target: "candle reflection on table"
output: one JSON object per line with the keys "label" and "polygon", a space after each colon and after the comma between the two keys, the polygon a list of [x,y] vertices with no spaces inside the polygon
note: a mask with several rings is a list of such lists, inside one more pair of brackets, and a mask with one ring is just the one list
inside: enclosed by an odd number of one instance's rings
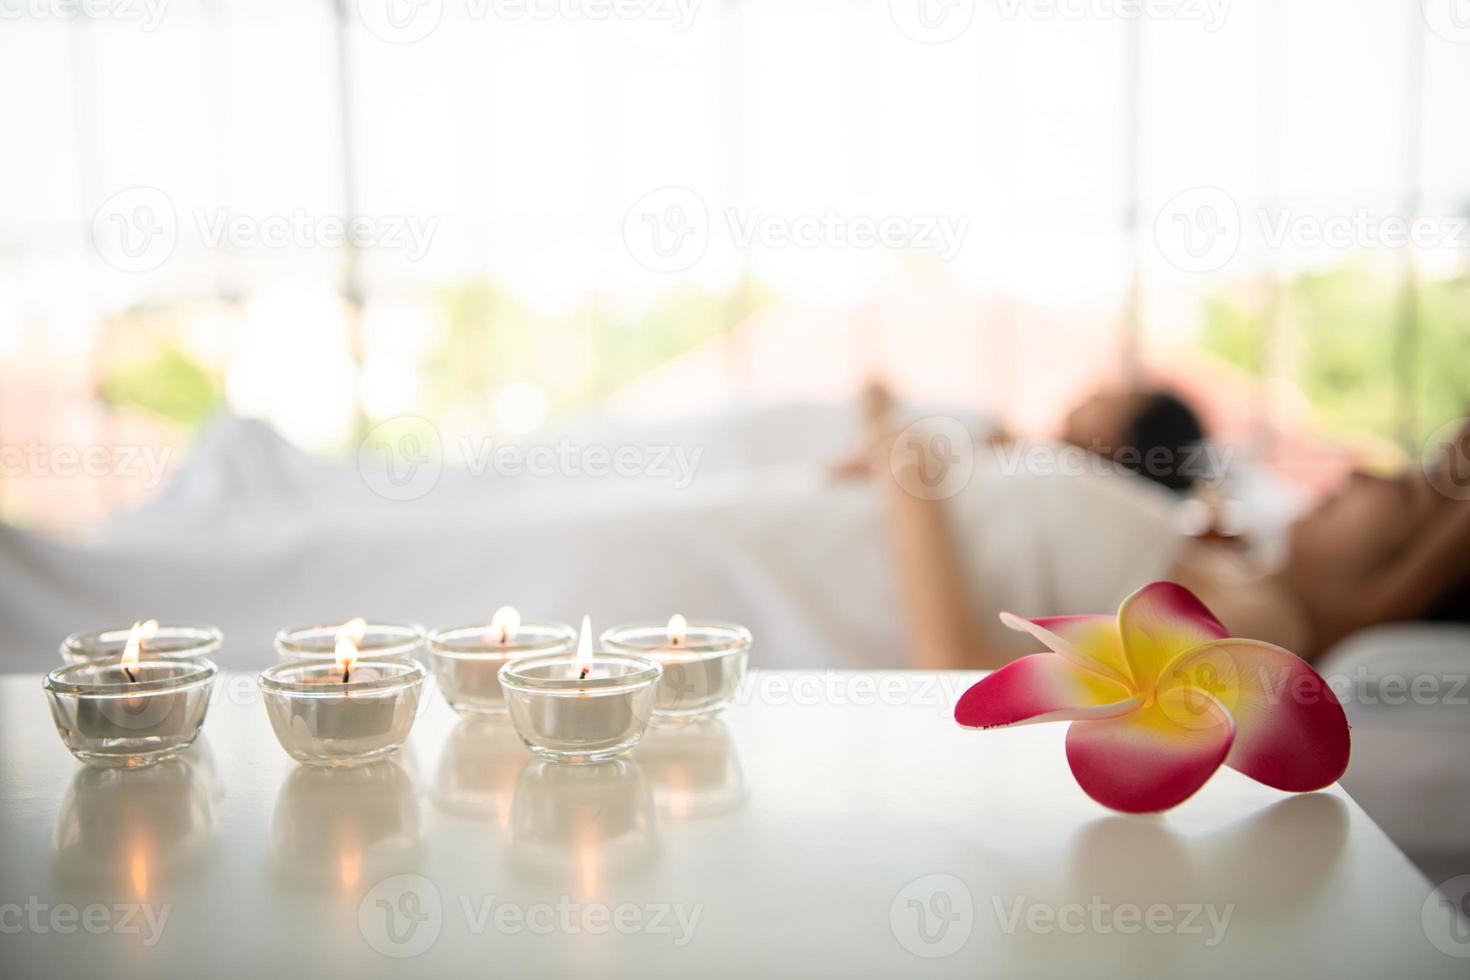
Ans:
{"label": "candle reflection on table", "polygon": [[520,864],[562,875],[570,872],[583,896],[595,895],[604,873],[625,871],[649,860],[656,851],[656,813],[648,781],[635,761],[620,759],[586,766],[567,766],[539,760],[527,764],[517,783],[511,811],[512,856]]}
{"label": "candle reflection on table", "polygon": [[130,770],[84,767],[78,770],[60,807],[53,837],[53,859],[57,877],[64,887],[88,894],[88,901],[106,899],[145,901],[189,874],[212,848],[217,825],[214,807],[215,785],[212,755],[202,739],[181,755],[144,769]]}
{"label": "candle reflection on table", "polygon": [[272,826],[274,860],[279,875],[329,890],[354,895],[367,874],[379,877],[412,867],[421,843],[420,816],[412,778],[396,761],[386,760],[359,767],[340,769],[298,766],[287,778],[279,794]]}
{"label": "candle reflection on table", "polygon": [[437,808],[444,812],[462,816],[490,817],[503,828],[509,828],[512,804],[518,780],[529,759],[525,747],[507,718],[465,718],[453,728],[446,742],[435,781],[433,800]]}
{"label": "candle reflection on table", "polygon": [[735,812],[744,805],[747,795],[737,746],[728,726],[719,718],[680,724],[651,726],[633,756],[648,778],[659,817],[670,820],[693,820]]}

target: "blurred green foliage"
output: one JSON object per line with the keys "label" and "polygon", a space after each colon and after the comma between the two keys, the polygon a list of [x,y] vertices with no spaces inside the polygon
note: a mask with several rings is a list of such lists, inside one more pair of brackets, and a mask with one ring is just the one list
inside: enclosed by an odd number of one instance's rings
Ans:
{"label": "blurred green foliage", "polygon": [[214,379],[205,368],[177,347],[165,345],[152,359],[120,365],[109,370],[101,379],[99,389],[102,398],[111,406],[145,409],[186,425],[193,425],[212,411],[221,398],[221,392]]}
{"label": "blurred green foliage", "polygon": [[[1280,362],[1289,381],[1296,383],[1319,412],[1326,429],[1344,435],[1367,433],[1392,438],[1399,436],[1400,390],[1414,391],[1415,438],[1422,438],[1444,421],[1465,415],[1470,408],[1470,277],[1421,282],[1409,292],[1392,276],[1357,267],[1341,267],[1330,271],[1306,273],[1281,284],[1279,341],[1287,347]],[[1215,296],[1206,305],[1201,345],[1258,377],[1266,371],[1269,313],[1232,297]],[[1415,304],[1417,326],[1406,349],[1399,341],[1407,303]],[[1407,374],[1400,367],[1407,350],[1410,368]]]}
{"label": "blurred green foliage", "polygon": [[431,400],[431,412],[487,411],[489,398],[501,387],[519,381],[531,381],[547,392],[552,419],[589,408],[614,390],[674,357],[727,334],[733,326],[769,299],[753,284],[746,281],[725,296],[682,285],[633,310],[593,298],[559,315],[537,314],[486,279],[444,291],[438,299],[448,327],[422,364],[424,388]]}

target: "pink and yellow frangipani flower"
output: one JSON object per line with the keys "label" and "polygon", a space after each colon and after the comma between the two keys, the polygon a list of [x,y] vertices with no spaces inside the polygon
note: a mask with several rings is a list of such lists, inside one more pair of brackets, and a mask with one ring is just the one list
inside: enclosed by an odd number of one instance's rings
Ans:
{"label": "pink and yellow frangipani flower", "polygon": [[1325,681],[1303,659],[1273,644],[1232,637],[1194,593],[1172,582],[1152,582],[1125,600],[1116,614],[1054,617],[1028,620],[1003,612],[1005,625],[1033,635],[1052,651],[1016,659],[969,688],[956,705],[955,718],[963,727],[986,728],[1041,721],[1072,721],[1066,740],[1067,761],[1083,790],[1101,804],[1127,813],[1170,809],[1196,792],[1223,763],[1274,788],[1298,792],[1323,788],[1341,777],[1349,760],[1350,738],[1345,712]]}

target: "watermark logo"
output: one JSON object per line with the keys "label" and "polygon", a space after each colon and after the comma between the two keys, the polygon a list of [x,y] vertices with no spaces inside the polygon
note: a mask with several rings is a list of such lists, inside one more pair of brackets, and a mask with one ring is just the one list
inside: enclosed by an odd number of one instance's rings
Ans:
{"label": "watermark logo", "polygon": [[[1196,731],[1217,727],[1225,721],[1221,708],[1227,713],[1233,712],[1239,702],[1241,689],[1241,674],[1235,658],[1226,647],[1215,647],[1181,658],[1160,681],[1162,688],[1157,702],[1163,715],[1185,731]],[[1279,690],[1286,682],[1282,679],[1274,686]],[[1271,680],[1262,670],[1262,683]]]}
{"label": "watermark logo", "polygon": [[969,484],[974,468],[974,447],[972,437],[964,424],[955,418],[944,416],[931,416],[916,421],[900,432],[890,447],[889,464],[893,477],[908,494],[927,500],[947,499],[954,496]]}
{"label": "watermark logo", "polygon": [[1182,191],[1165,203],[1156,216],[1154,230],[1157,247],[1166,260],[1183,271],[1200,274],[1220,270],[1234,258],[1246,234],[1269,250],[1293,249],[1306,252],[1329,250],[1343,252],[1355,249],[1470,249],[1470,219],[1454,215],[1379,213],[1363,207],[1335,213],[1316,213],[1288,207],[1259,207],[1244,215],[1231,194],[1217,186],[1201,186]]}
{"label": "watermark logo", "polygon": [[927,44],[942,44],[956,39],[968,29],[974,18],[976,10],[976,0],[888,0],[890,16],[897,28],[910,39]]}
{"label": "watermark logo", "polygon": [[1470,705],[1470,674],[1459,672],[1426,672],[1414,674],[1372,671],[1360,664],[1352,672],[1336,671],[1320,676],[1297,669],[1289,662],[1238,657],[1230,644],[1208,647],[1184,657],[1161,680],[1160,708],[1168,718],[1184,729],[1208,728],[1220,723],[1215,704],[1233,714],[1243,697],[1256,698],[1271,706],[1289,705],[1312,706],[1326,702],[1348,705],[1397,707],[1410,704],[1422,707]]}
{"label": "watermark logo", "polygon": [[196,209],[191,213],[198,238],[206,248],[214,249],[226,244],[236,249],[264,248],[340,248],[347,245],[361,249],[400,250],[412,261],[421,260],[427,252],[438,226],[437,216],[395,215],[342,217],[334,214],[314,214],[298,206],[289,212],[259,215],[236,212],[230,209]]}
{"label": "watermark logo", "polygon": [[1453,43],[1462,44],[1470,43],[1470,0],[1420,0],[1421,12],[1425,21],[1433,33],[1443,39]]}
{"label": "watermark logo", "polygon": [[194,208],[186,212],[183,222],[169,195],[154,186],[133,186],[111,196],[95,211],[92,226],[93,244],[104,261],[120,271],[134,273],[154,271],[171,258],[182,231],[188,231],[202,248],[215,249],[225,246],[240,250],[259,248],[354,248],[403,251],[411,262],[425,257],[439,226],[437,216],[402,215],[344,216],[330,213],[316,214],[299,207],[288,212],[260,214],[243,213],[227,208]]}
{"label": "watermark logo", "polygon": [[160,485],[168,470],[173,448],[169,446],[122,445],[114,446],[94,445],[47,444],[33,437],[24,442],[0,444],[0,478],[56,478],[67,479],[82,477],[91,479],[116,478],[138,480],[144,489],[153,489]]}
{"label": "watermark logo", "polygon": [[156,187],[137,185],[117,192],[102,203],[93,215],[92,238],[96,249],[105,262],[121,271],[137,273],[157,269],[172,255],[178,241],[178,219],[172,201],[168,195]]}
{"label": "watermark logo", "polygon": [[735,245],[743,250],[757,243],[769,249],[792,247],[806,249],[870,249],[875,247],[931,252],[946,261],[952,260],[960,251],[969,229],[970,218],[963,215],[845,215],[829,207],[820,214],[783,215],[766,213],[759,209],[731,209],[725,211],[725,218]]}
{"label": "watermark logo", "polygon": [[1273,212],[1263,208],[1255,212],[1262,237],[1268,248],[1279,249],[1288,246],[1303,250],[1318,249],[1384,248],[1393,249],[1412,247],[1421,249],[1470,247],[1470,220],[1454,216],[1381,214],[1362,207],[1348,213],[1321,215],[1300,213],[1288,207]]}
{"label": "watermark logo", "polygon": [[161,23],[166,11],[168,0],[0,0],[0,20],[81,20],[94,21],[105,20],[123,23],[136,23],[144,33],[153,33]]}
{"label": "watermark logo", "polygon": [[665,937],[673,947],[684,948],[694,939],[703,911],[703,904],[658,902],[609,904],[597,902],[578,902],[563,894],[554,900],[522,904],[487,895],[461,895],[447,907],[434,883],[421,875],[409,873],[385,878],[365,894],[358,908],[359,929],[365,941],[378,953],[398,960],[420,956],[434,946],[447,924],[473,937],[493,932],[502,935],[561,936],[620,934]]}
{"label": "watermark logo", "polygon": [[1235,909],[1234,902],[1220,907],[1211,903],[1154,903],[1144,906],[1131,902],[1111,903],[1094,894],[1087,903],[1075,902],[1055,904],[1030,901],[1023,895],[1007,900],[998,895],[991,898],[993,910],[1002,933],[1012,935],[1019,929],[1038,935],[1064,934],[1133,935],[1146,932],[1156,935],[1174,935],[1198,937],[1206,948],[1214,948],[1224,940]]}
{"label": "watermark logo", "polygon": [[493,438],[464,435],[446,444],[431,420],[409,415],[390,418],[376,425],[359,444],[357,461],[360,478],[372,492],[389,501],[411,501],[425,497],[435,489],[443,473],[446,450],[463,462],[463,472],[472,477],[494,476],[506,479],[639,479],[663,482],[677,491],[692,486],[704,453],[704,446],[664,443],[610,445],[576,443],[564,436],[553,442],[528,443],[500,442]]}
{"label": "watermark logo", "polygon": [[1456,500],[1470,500],[1470,418],[1459,418],[1447,422],[1437,428],[1425,442],[1421,456],[1424,471],[1431,485],[1443,495]]}
{"label": "watermark logo", "polygon": [[361,441],[357,457],[359,475],[370,491],[387,500],[403,502],[423,498],[437,486],[443,471],[443,445],[438,429],[427,419],[416,416],[398,416],[376,425]]}
{"label": "watermark logo", "polygon": [[1443,882],[1427,896],[1421,909],[1421,922],[1425,935],[1434,947],[1446,955],[1457,958],[1470,958],[1470,875],[1460,875]]}
{"label": "watermark logo", "polygon": [[966,884],[956,876],[945,873],[936,873],[923,876],[907,884],[894,896],[889,909],[891,931],[898,942],[906,951],[923,958],[936,959],[952,955],[963,947],[970,937],[974,923],[974,907],[972,895]]}
{"label": "watermark logo", "polygon": [[1094,439],[1089,448],[1045,443],[1028,443],[1017,440],[991,448],[1000,474],[1012,476],[1022,473],[1033,476],[1117,476],[1121,470],[1156,478],[1177,477],[1208,486],[1218,486],[1223,482],[1234,462],[1236,447],[1205,443],[1177,447],[1153,446],[1146,451],[1130,446],[1111,446]]}
{"label": "watermark logo", "polygon": [[444,13],[444,0],[357,0],[358,15],[367,31],[382,41],[395,44],[410,44],[424,39],[436,29]]}
{"label": "watermark logo", "polygon": [[690,268],[704,255],[709,243],[710,223],[708,211],[701,197],[690,188],[679,186],[666,186],[642,195],[629,209],[624,217],[623,232],[625,244],[635,261],[651,271],[663,273],[681,272]]}
{"label": "watermark logo", "polygon": [[755,671],[746,673],[734,695],[733,702],[738,705],[756,703],[772,707],[804,709],[814,705],[864,707],[880,706],[923,709],[952,719],[953,707],[969,684],[963,677],[913,674],[902,672],[876,676],[847,670],[827,669],[820,671],[794,670],[777,672]]}
{"label": "watermark logo", "polygon": [[1224,267],[1234,256],[1240,245],[1242,228],[1241,217],[1235,201],[1229,193],[1216,186],[1200,186],[1181,191],[1165,203],[1155,218],[1154,229],[1156,245],[1167,261],[1186,272],[1199,273],[1212,272]]}
{"label": "watermark logo", "polygon": [[[642,21],[669,24],[675,33],[684,33],[693,25],[701,0],[463,0],[461,13],[465,20],[475,23],[491,20],[508,23],[561,21],[620,22]],[[444,0],[357,0],[359,18],[370,34],[391,44],[411,44],[426,38],[438,28],[445,11]]]}
{"label": "watermark logo", "polygon": [[137,935],[144,947],[154,947],[161,938],[172,910],[172,904],[124,903],[113,904],[93,903],[80,907],[70,903],[48,903],[33,894],[24,902],[0,903],[0,934],[13,935],[21,933],[71,935],[80,931],[95,935]]}
{"label": "watermark logo", "polygon": [[1230,10],[1231,0],[997,0],[998,13],[1005,20],[1023,19],[1042,21],[1127,21],[1150,20],[1201,24],[1206,33],[1214,33],[1223,26]]}
{"label": "watermark logo", "polygon": [[726,208],[715,221],[701,196],[687,187],[669,185],[641,196],[625,214],[623,229],[625,245],[636,262],[652,271],[663,273],[687,271],[705,254],[714,233],[725,235],[733,247],[743,251],[757,245],[767,249],[848,250],[888,249],[927,252],[947,261],[954,259],[962,248],[971,224],[968,215],[845,214],[832,207],[812,213],[771,213],[758,208]]}
{"label": "watermark logo", "polygon": [[443,926],[443,907],[438,888],[428,879],[418,874],[401,874],[383,880],[368,891],[359,905],[358,920],[360,932],[369,946],[382,955],[394,958],[413,958],[429,950],[437,941]]}
{"label": "watermark logo", "polygon": [[650,902],[641,904],[625,902],[614,905],[598,902],[578,902],[565,895],[558,896],[557,900],[522,904],[501,900],[492,895],[476,897],[464,895],[459,900],[467,932],[478,936],[491,929],[505,935],[603,935],[613,931],[623,935],[641,935],[664,937],[676,948],[686,947],[693,939],[703,912],[703,903]]}

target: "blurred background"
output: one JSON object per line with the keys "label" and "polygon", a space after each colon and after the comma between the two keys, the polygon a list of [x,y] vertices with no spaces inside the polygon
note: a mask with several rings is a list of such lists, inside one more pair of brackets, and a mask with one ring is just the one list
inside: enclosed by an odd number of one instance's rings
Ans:
{"label": "blurred background", "polygon": [[[0,375],[0,520],[73,539],[158,490],[160,475],[123,461],[132,447],[162,447],[161,466],[182,466],[203,422],[221,409],[266,420],[298,447],[322,457],[348,457],[377,422],[405,414],[429,417],[445,436],[519,436],[594,413],[653,419],[777,401],[846,399],[875,370],[904,392],[990,410],[1015,432],[1048,432],[1076,393],[1109,379],[1161,377],[1199,403],[1219,432],[1308,489],[1327,484],[1352,461],[1384,466],[1417,456],[1430,433],[1464,412],[1470,384],[1470,113],[1470,20],[1448,2],[1162,0],[1146,13],[1098,0],[829,0],[94,0],[0,0]],[[65,466],[67,447],[107,447],[109,455]]]}

